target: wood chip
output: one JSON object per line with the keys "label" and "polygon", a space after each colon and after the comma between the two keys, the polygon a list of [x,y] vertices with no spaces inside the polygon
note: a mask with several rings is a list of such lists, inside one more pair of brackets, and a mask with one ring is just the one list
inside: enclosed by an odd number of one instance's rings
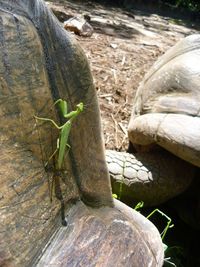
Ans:
{"label": "wood chip", "polygon": [[120,121],[118,124],[125,135],[128,136],[128,134],[127,130]]}

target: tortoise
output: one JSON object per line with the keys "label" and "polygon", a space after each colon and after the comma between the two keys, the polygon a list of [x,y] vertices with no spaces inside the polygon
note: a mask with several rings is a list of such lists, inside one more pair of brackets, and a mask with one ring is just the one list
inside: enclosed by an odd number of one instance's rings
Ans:
{"label": "tortoise", "polygon": [[[63,28],[42,0],[33,1],[29,0],[1,0],[0,5],[0,42],[1,46],[0,83],[0,110],[1,114],[0,127],[1,135],[0,180],[1,184],[0,201],[0,266],[7,266],[117,266],[162,266],[164,254],[162,241],[159,232],[153,224],[140,214],[118,201],[113,201],[102,139],[99,109],[96,95],[88,62],[85,55],[79,45]],[[51,154],[55,147],[58,132],[47,123],[38,124],[34,119],[34,115],[51,118],[62,123],[60,115],[53,103],[60,98],[66,100],[71,111],[80,102],[84,103],[85,109],[74,123],[70,136],[70,144],[71,148],[66,156],[63,169],[58,173],[55,169],[52,159],[45,167],[43,163]],[[51,203],[49,188],[52,179],[56,190]]]}
{"label": "tortoise", "polygon": [[[108,166],[111,176],[113,189],[115,193],[120,194],[125,201],[130,202],[143,200],[146,206],[153,206],[161,204],[185,191],[191,184],[197,170],[200,166],[200,67],[199,63],[200,57],[200,34],[195,34],[186,37],[179,42],[157,60],[153,66],[145,76],[138,89],[135,96],[132,112],[128,128],[128,135],[133,153],[108,151],[107,150],[106,155]],[[119,193],[121,183],[122,189]]]}

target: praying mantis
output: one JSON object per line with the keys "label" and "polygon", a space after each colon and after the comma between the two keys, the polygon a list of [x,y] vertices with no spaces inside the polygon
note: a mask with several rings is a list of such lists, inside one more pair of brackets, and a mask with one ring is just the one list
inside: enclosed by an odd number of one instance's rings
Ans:
{"label": "praying mantis", "polygon": [[55,101],[54,105],[58,105],[59,108],[62,116],[64,117],[62,118],[68,119],[64,124],[60,126],[56,124],[54,120],[47,118],[46,118],[35,116],[34,115],[35,119],[49,122],[53,124],[59,131],[60,129],[59,137],[57,140],[57,145],[56,149],[51,156],[50,155],[49,161],[53,158],[56,153],[58,152],[58,157],[56,162],[56,166],[55,166],[58,171],[62,169],[62,165],[63,163],[66,150],[66,148],[70,149],[70,147],[68,143],[68,139],[69,135],[72,125],[72,123],[77,116],[82,112],[84,107],[82,102],[81,102],[76,106],[76,110],[72,111],[68,113],[68,108],[67,103],[65,100],[59,99]]}
{"label": "praying mantis", "polygon": [[53,186],[54,184],[56,198],[60,200],[61,206],[61,217],[63,226],[67,226],[67,222],[65,218],[65,205],[59,180],[60,172],[62,169],[62,167],[67,147],[68,149],[67,153],[70,149],[70,145],[68,144],[68,140],[70,132],[72,125],[72,123],[77,116],[82,112],[84,107],[82,102],[81,102],[76,106],[76,110],[72,111],[68,113],[68,109],[66,100],[59,99],[55,101],[54,105],[58,105],[59,108],[62,116],[67,120],[64,124],[60,126],[53,120],[52,119],[35,116],[34,116],[36,120],[46,121],[51,123],[59,130],[60,130],[59,134],[59,138],[57,140],[57,145],[56,149],[50,157],[48,161],[45,165],[45,168],[49,162],[54,156],[58,151],[58,156],[55,163],[55,172],[53,178],[54,178],[54,182],[52,185],[52,190],[50,190],[50,197],[52,201],[51,192],[53,190]]}

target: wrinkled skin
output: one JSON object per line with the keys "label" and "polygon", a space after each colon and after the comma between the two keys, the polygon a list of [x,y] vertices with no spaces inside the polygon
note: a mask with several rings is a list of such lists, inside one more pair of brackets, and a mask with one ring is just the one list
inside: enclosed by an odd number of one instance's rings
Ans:
{"label": "wrinkled skin", "polygon": [[200,167],[200,108],[199,104],[200,100],[200,67],[199,63],[200,57],[200,35],[192,35],[179,42],[173,47],[163,56],[155,64],[145,77],[137,92],[133,106],[133,110],[128,130],[129,134],[129,138],[132,144],[144,146],[150,145],[155,143],[169,151],[175,155],[196,166]]}

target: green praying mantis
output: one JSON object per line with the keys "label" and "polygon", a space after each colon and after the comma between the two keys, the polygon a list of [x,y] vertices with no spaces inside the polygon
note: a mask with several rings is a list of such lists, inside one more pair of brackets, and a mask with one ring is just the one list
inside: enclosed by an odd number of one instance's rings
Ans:
{"label": "green praying mantis", "polygon": [[50,122],[59,130],[60,130],[59,137],[57,140],[57,145],[56,149],[51,156],[50,155],[49,161],[53,158],[56,153],[58,152],[58,157],[56,163],[56,170],[61,170],[64,159],[65,153],[67,148],[70,149],[70,147],[68,143],[68,140],[70,132],[72,125],[72,123],[77,116],[82,112],[84,107],[82,102],[81,102],[76,106],[76,110],[72,111],[68,113],[68,108],[67,103],[65,100],[59,99],[55,101],[54,105],[58,105],[59,108],[62,116],[67,120],[64,124],[60,126],[56,124],[54,120],[47,118],[46,118],[35,116],[34,115],[35,119]]}
{"label": "green praying mantis", "polygon": [[[63,226],[67,226],[67,222],[65,218],[65,205],[59,180],[60,172],[62,170],[62,166],[64,161],[65,152],[66,154],[69,151],[70,147],[69,143],[68,145],[68,140],[70,132],[72,125],[72,123],[77,116],[82,112],[84,107],[82,102],[81,102],[76,106],[76,110],[72,111],[68,113],[68,108],[66,100],[58,99],[59,100],[55,101],[54,105],[58,105],[60,112],[64,119],[68,119],[67,120],[64,124],[60,126],[53,120],[52,119],[35,116],[34,115],[35,119],[52,123],[59,131],[59,136],[57,140],[57,146],[55,150],[45,165],[45,168],[49,162],[54,156],[57,152],[58,153],[58,157],[56,158],[55,165],[55,171],[53,176],[54,182],[51,189],[50,190],[50,198],[52,202],[52,192],[54,186],[55,194],[58,200],[60,200],[61,206],[61,217]],[[67,152],[66,151],[67,147],[68,148]]]}

